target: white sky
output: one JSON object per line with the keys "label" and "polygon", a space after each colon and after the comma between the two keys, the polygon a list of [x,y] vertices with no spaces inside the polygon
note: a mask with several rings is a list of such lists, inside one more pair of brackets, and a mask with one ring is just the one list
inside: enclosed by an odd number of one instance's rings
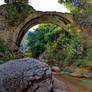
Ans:
{"label": "white sky", "polygon": [[65,6],[58,3],[58,0],[29,0],[29,4],[31,4],[36,10],[45,11],[53,11],[64,12],[68,12],[69,14],[69,10],[65,8]]}
{"label": "white sky", "polygon": [[39,24],[37,25],[36,25],[30,28],[28,31],[34,32],[37,27],[38,29]]}
{"label": "white sky", "polygon": [[[36,10],[43,11],[53,11],[64,12],[68,12],[69,14],[69,10],[65,8],[65,6],[58,3],[58,0],[29,0],[29,4],[33,6]],[[4,0],[0,0],[0,5],[4,4]]]}
{"label": "white sky", "polygon": [[[29,0],[29,5],[32,5],[34,8],[35,9],[39,11],[54,11],[61,12],[65,12],[69,13],[70,12],[62,3],[62,5],[58,3],[58,0]],[[0,5],[4,4],[4,0],[0,0]],[[30,30],[33,30],[38,27],[37,24],[36,26],[31,28]]]}
{"label": "white sky", "polygon": [[0,5],[4,4],[4,0],[0,0]]}

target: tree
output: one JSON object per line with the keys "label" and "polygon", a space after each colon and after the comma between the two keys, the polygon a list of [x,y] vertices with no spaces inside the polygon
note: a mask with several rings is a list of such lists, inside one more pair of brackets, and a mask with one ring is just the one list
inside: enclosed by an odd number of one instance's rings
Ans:
{"label": "tree", "polygon": [[61,61],[65,62],[66,61],[68,63],[67,61],[72,61],[80,55],[82,51],[81,46],[81,39],[79,38],[79,34],[70,30],[71,31],[67,31],[61,28],[56,25],[52,24],[42,24],[34,31],[36,32],[30,32],[28,35],[28,39],[27,37],[28,43],[27,42],[28,49],[25,51],[26,55],[27,55],[34,58],[38,58],[40,54],[44,52],[44,51],[48,49],[48,51],[46,55],[44,57],[48,59],[50,61],[56,62],[58,63],[62,63]]}
{"label": "tree", "polygon": [[[57,26],[53,24],[42,24],[34,31],[36,32],[30,32],[28,35],[28,39],[27,37],[28,43],[27,44],[28,48],[25,53],[31,57],[37,58],[46,48],[46,45],[48,41],[45,37],[46,34],[48,33],[48,34],[52,32],[56,27],[57,29]],[[54,37],[53,36],[53,38],[54,38]],[[49,39],[49,41],[50,41],[50,40]],[[30,53],[31,53],[31,54],[30,55]]]}
{"label": "tree", "polygon": [[91,16],[92,12],[92,0],[59,0],[59,3],[64,3],[64,4],[71,12],[71,13],[75,18],[77,22],[80,26],[83,26],[85,24],[92,24],[92,14]]}

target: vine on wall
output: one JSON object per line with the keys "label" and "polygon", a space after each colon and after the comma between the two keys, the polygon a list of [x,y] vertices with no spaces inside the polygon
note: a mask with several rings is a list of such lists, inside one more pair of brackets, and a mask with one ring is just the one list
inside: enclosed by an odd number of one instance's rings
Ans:
{"label": "vine on wall", "polygon": [[7,4],[7,12],[5,16],[5,18],[9,20],[10,24],[14,24],[12,23],[18,24],[18,22],[23,21],[31,11],[31,13],[34,12],[34,9],[30,6],[27,4],[20,2],[13,3],[11,2]]}

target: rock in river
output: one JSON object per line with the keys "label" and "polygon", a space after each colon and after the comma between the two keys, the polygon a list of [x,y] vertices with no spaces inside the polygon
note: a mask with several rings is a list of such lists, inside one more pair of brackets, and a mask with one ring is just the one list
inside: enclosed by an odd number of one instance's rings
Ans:
{"label": "rock in river", "polygon": [[70,75],[74,77],[78,77],[82,78],[83,76],[83,74],[81,72],[77,71],[78,72],[74,72],[70,74]]}
{"label": "rock in river", "polygon": [[52,88],[52,76],[51,71],[47,64],[40,62],[38,60],[30,58],[26,58],[22,59],[18,59],[9,61],[6,63],[0,65],[0,92],[50,92]]}
{"label": "rock in river", "polygon": [[52,69],[53,72],[61,72],[61,71],[57,66],[53,66]]}

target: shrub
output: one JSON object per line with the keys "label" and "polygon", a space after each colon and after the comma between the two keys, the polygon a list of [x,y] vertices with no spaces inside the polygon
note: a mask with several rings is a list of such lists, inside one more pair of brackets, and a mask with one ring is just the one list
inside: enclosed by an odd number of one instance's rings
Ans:
{"label": "shrub", "polygon": [[18,24],[18,22],[23,21],[29,13],[34,11],[34,9],[30,6],[27,4],[19,2],[13,3],[11,2],[7,4],[7,14],[6,12],[5,16],[9,21],[11,25],[13,21],[14,23]]}
{"label": "shrub", "polygon": [[7,47],[8,46],[5,46],[2,39],[0,39],[0,48],[1,58],[6,61],[14,58],[13,57],[13,56],[11,52]]}
{"label": "shrub", "polygon": [[4,45],[2,40],[0,38],[0,52],[5,52],[5,50]]}

